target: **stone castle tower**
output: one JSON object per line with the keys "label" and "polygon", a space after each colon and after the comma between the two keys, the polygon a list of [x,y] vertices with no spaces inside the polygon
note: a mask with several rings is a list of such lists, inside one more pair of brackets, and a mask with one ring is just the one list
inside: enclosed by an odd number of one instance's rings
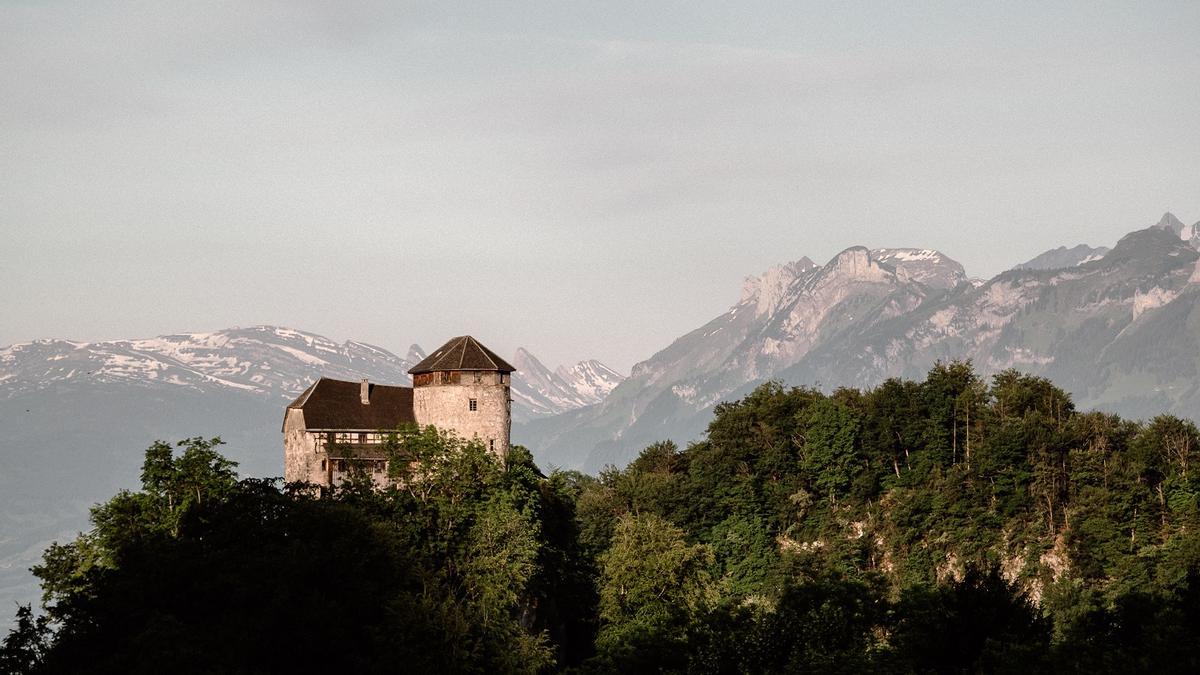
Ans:
{"label": "stone castle tower", "polygon": [[516,369],[469,335],[453,338],[410,370],[414,386],[407,387],[319,378],[287,408],[283,425],[285,458],[284,473],[286,482],[304,482],[319,486],[337,485],[348,477],[352,461],[368,468],[377,487],[388,485],[388,458],[383,446],[389,431],[405,425],[434,426],[467,441],[477,440],[503,461],[510,448],[511,410],[511,375]]}
{"label": "stone castle tower", "polygon": [[506,458],[510,445],[511,415],[511,374],[516,369],[468,335],[453,338],[409,371],[413,379],[413,412],[418,426],[433,425],[467,440],[477,439],[502,459]]}

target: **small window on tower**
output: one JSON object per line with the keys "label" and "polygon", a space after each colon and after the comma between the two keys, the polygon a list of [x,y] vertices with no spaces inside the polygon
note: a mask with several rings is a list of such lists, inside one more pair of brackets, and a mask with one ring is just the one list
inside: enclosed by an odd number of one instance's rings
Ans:
{"label": "small window on tower", "polygon": [[477,399],[473,398],[469,398],[469,411],[477,411]]}

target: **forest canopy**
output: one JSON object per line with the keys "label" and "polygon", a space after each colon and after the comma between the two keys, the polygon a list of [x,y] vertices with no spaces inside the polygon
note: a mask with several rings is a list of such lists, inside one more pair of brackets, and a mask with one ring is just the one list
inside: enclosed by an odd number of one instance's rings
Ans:
{"label": "forest canopy", "polygon": [[481,446],[430,429],[397,429],[390,438],[395,486],[374,491],[366,473],[323,495],[306,486],[239,477],[214,438],[155,444],[146,451],[141,491],[120,493],[92,510],[92,529],[70,542],[52,545],[35,571],[45,591],[41,608],[20,607],[15,628],[0,646],[0,672],[392,672],[396,669],[456,672],[991,672],[1200,671],[1200,467],[1193,462],[1200,440],[1195,423],[1167,415],[1140,423],[1104,413],[1076,411],[1069,395],[1044,379],[1007,370],[984,382],[966,362],[935,365],[923,381],[890,380],[871,390],[820,391],[768,382],[743,399],[717,405],[705,439],[682,449],[667,441],[648,446],[630,466],[590,476],[568,471],[539,472],[527,450],[516,446],[503,464]]}

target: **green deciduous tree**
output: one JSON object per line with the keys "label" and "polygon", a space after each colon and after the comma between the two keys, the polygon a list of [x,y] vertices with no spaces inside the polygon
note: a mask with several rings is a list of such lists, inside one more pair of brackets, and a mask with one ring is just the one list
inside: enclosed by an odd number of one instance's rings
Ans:
{"label": "green deciduous tree", "polygon": [[859,436],[861,425],[859,418],[850,408],[833,399],[822,399],[804,411],[805,441],[800,449],[801,465],[812,480],[818,494],[836,503],[839,495],[845,495],[859,469]]}
{"label": "green deciduous tree", "polygon": [[[685,543],[682,530],[653,514],[631,514],[622,517],[616,526],[611,547],[601,556],[599,617],[602,624],[596,645],[602,655],[628,667],[645,667],[629,661],[635,655],[640,659],[658,655],[666,663],[674,659],[686,644],[686,631],[692,618],[707,607],[714,597],[712,583],[707,570],[712,563],[712,551],[705,545]],[[648,652],[643,648],[653,645],[657,652]]]}

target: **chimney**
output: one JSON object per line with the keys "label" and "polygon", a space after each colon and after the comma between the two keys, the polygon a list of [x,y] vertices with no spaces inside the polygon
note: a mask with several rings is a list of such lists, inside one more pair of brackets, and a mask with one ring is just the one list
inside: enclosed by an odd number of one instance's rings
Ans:
{"label": "chimney", "polygon": [[369,397],[370,387],[369,382],[367,378],[363,378],[361,381],[360,390],[360,399],[362,405],[369,405],[370,403]]}

